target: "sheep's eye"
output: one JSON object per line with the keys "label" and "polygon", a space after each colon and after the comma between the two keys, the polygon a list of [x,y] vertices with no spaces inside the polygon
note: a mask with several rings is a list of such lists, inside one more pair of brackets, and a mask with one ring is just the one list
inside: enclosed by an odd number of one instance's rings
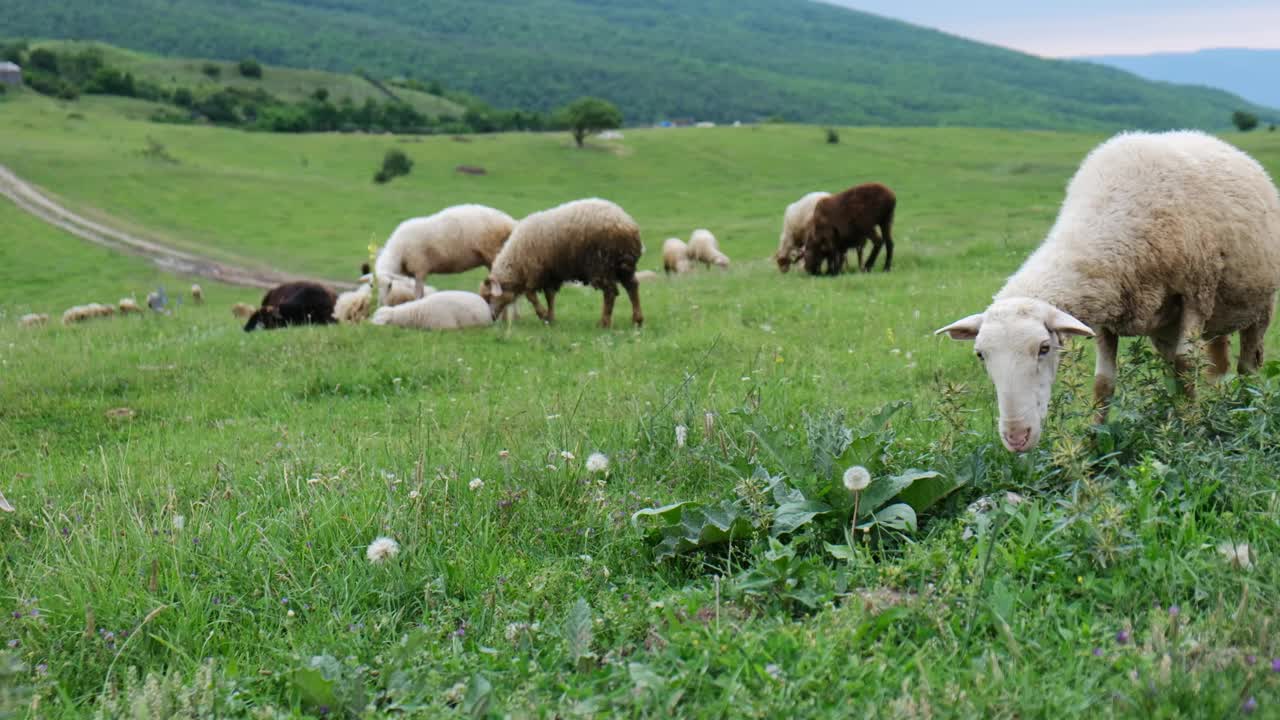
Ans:
{"label": "sheep's eye", "polygon": [[1050,343],[1046,341],[1040,345],[1039,352],[1039,356],[1043,357],[1049,354],[1051,350],[1051,347]]}
{"label": "sheep's eye", "polygon": [[983,352],[981,351],[976,351],[976,356],[981,362],[985,362],[985,356]]}

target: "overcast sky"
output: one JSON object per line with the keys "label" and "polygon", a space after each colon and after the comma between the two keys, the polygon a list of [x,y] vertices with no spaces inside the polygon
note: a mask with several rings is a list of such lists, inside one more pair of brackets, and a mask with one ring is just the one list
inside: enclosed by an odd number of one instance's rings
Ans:
{"label": "overcast sky", "polygon": [[1280,48],[1280,0],[1074,0],[1070,2],[1028,0],[826,0],[834,3],[902,20],[985,42],[1050,57],[1110,54],[1140,54],[1165,51],[1185,51],[1216,47]]}

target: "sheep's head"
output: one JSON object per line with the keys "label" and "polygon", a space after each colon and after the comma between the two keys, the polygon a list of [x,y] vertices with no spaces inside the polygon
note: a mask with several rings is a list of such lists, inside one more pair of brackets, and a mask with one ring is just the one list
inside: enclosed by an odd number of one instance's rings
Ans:
{"label": "sheep's head", "polygon": [[483,282],[478,293],[488,304],[493,318],[498,318],[501,314],[515,299],[515,293],[508,289],[504,288],[491,273]]}
{"label": "sheep's head", "polygon": [[250,332],[260,325],[265,329],[275,329],[285,326],[284,320],[277,307],[268,305],[262,307],[252,314],[244,327],[244,332]]}
{"label": "sheep's head", "polygon": [[782,273],[787,273],[794,261],[790,253],[781,251],[780,251],[774,255],[775,262]]}
{"label": "sheep's head", "polygon": [[1071,315],[1045,302],[1028,298],[1012,298],[996,301],[983,313],[972,315],[938,330],[936,334],[946,333],[956,340],[971,340],[975,342],[975,352],[995,386],[999,411],[999,427],[1002,443],[1012,452],[1026,452],[1036,445],[1040,437],[1058,367],[1063,338],[1067,335],[1093,336],[1093,331]]}

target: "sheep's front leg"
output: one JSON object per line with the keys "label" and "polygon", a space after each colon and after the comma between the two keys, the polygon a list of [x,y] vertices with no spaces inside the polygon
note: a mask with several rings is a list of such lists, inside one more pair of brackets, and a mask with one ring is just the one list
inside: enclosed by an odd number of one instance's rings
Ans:
{"label": "sheep's front leg", "polygon": [[1095,422],[1100,425],[1106,422],[1110,404],[1114,393],[1117,368],[1118,334],[1109,330],[1103,329],[1095,337],[1096,355],[1094,390]]}
{"label": "sheep's front leg", "polygon": [[614,304],[618,293],[615,285],[611,284],[603,288],[603,301],[602,314],[599,326],[606,329],[611,327],[611,323]]}
{"label": "sheep's front leg", "polygon": [[415,299],[422,299],[425,295],[425,276],[421,277],[414,275],[414,291]]}
{"label": "sheep's front leg", "polygon": [[1196,363],[1194,355],[1197,350],[1197,342],[1202,333],[1203,324],[1196,312],[1184,308],[1181,319],[1176,327],[1170,328],[1151,336],[1152,343],[1160,353],[1173,367],[1175,375],[1184,393],[1189,397],[1194,398],[1196,393],[1195,382]]}
{"label": "sheep's front leg", "polygon": [[525,293],[525,296],[532,305],[538,318],[547,322],[546,312],[540,302],[535,291],[530,290]]}
{"label": "sheep's front leg", "polygon": [[1211,340],[1207,347],[1207,351],[1210,363],[1209,373],[1211,381],[1217,382],[1230,371],[1230,339],[1228,335],[1223,335]]}
{"label": "sheep's front leg", "polygon": [[1273,302],[1269,301],[1266,307],[1265,315],[1252,325],[1240,331],[1240,354],[1238,362],[1238,372],[1242,375],[1252,374],[1262,365],[1264,358],[1264,348],[1263,341],[1274,311]]}
{"label": "sheep's front leg", "polygon": [[554,304],[557,290],[548,288],[544,292],[547,302],[546,316],[543,318],[545,323],[550,324],[554,321]]}
{"label": "sheep's front leg", "polygon": [[871,251],[865,265],[861,266],[860,269],[865,272],[872,272],[877,258],[880,252],[883,241],[873,228],[869,236],[872,246]]}
{"label": "sheep's front leg", "polygon": [[632,309],[632,313],[633,325],[637,327],[643,327],[644,317],[641,308],[639,292],[639,283],[633,276],[630,280],[624,283]]}
{"label": "sheep's front leg", "polygon": [[[857,267],[859,271],[864,271],[865,269],[863,258],[863,253],[865,244],[865,240],[861,240],[855,245],[858,263]],[[872,258],[874,258],[875,251],[873,249]]]}

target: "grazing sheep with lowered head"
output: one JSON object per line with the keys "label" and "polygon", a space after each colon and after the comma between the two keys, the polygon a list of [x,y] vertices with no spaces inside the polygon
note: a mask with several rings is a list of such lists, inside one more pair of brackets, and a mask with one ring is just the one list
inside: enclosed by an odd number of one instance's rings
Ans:
{"label": "grazing sheep with lowered head", "polygon": [[[495,318],[520,295],[528,297],[539,316],[547,323],[554,322],[554,297],[563,284],[572,281],[583,282],[602,291],[604,296],[600,326],[610,328],[618,283],[626,289],[631,303],[633,324],[640,327],[643,323],[638,284],[635,277],[637,263],[644,250],[638,225],[620,206],[608,201],[594,198],[574,201],[525,217],[515,228],[482,286],[481,294],[490,304]],[[548,307],[543,311],[535,294],[538,290],[545,293]]]}
{"label": "grazing sheep with lowered head", "polygon": [[[840,193],[818,200],[814,208],[810,234],[805,243],[805,270],[814,275],[821,274],[822,262],[826,262],[828,275],[837,275],[844,270],[847,250],[856,249],[859,270],[871,271],[882,245],[886,252],[884,270],[890,271],[894,247],[891,232],[896,206],[896,197],[888,187],[878,183],[869,183],[850,188]],[[863,266],[863,249],[868,238],[872,241],[873,247],[867,262]]]}
{"label": "grazing sheep with lowered head", "polygon": [[31,313],[22,316],[19,322],[20,326],[26,328],[42,326],[48,323],[49,317],[47,314],[39,314]]}
{"label": "grazing sheep with lowered head", "polygon": [[1121,133],[1093,150],[1073,177],[1057,219],[1044,242],[1008,281],[985,312],[970,316],[938,330],[958,340],[974,340],[976,352],[996,388],[1002,443],[1012,452],[1024,452],[1038,443],[1058,365],[1058,352],[1067,334],[1097,337],[1094,392],[1099,422],[1105,421],[1107,406],[1114,391],[1118,342],[1120,336],[1145,336],[1174,368],[1187,392],[1193,391],[1193,353],[1200,338],[1208,339],[1211,377],[1229,372],[1229,334],[1240,332],[1239,373],[1255,372],[1263,361],[1263,339],[1271,319],[1280,282],[1280,195],[1264,169],[1248,155],[1220,140],[1198,132]]}
{"label": "grazing sheep with lowered head", "polygon": [[462,291],[440,291],[418,300],[392,307],[381,307],[374,312],[371,323],[377,325],[388,325],[418,329],[447,330],[490,325],[494,321],[489,303],[478,294]]}
{"label": "grazing sheep with lowered head", "polygon": [[401,223],[391,235],[375,261],[375,267],[380,297],[390,299],[392,286],[396,278],[409,278],[415,283],[414,297],[421,297],[424,280],[431,274],[455,274],[482,266],[490,268],[513,229],[515,222],[509,215],[493,208],[479,205],[461,205],[448,208],[428,217],[410,219]]}
{"label": "grazing sheep with lowered head", "polygon": [[787,207],[784,216],[778,249],[774,256],[774,260],[781,272],[785,273],[789,271],[790,267],[803,257],[807,240],[811,232],[813,213],[818,201],[830,196],[830,192],[816,191],[807,194]]}
{"label": "grazing sheep with lowered head", "polygon": [[668,238],[662,245],[663,267],[666,274],[674,273],[679,274],[688,272],[692,267],[687,244],[678,238]]}
{"label": "grazing sheep with lowered head", "polygon": [[720,268],[727,268],[730,263],[730,258],[720,250],[715,236],[709,231],[705,229],[696,229],[692,234],[688,246],[688,256],[691,261],[700,262],[709,267],[713,265]]}
{"label": "grazing sheep with lowered head", "polygon": [[119,300],[117,304],[118,309],[121,314],[131,314],[129,313],[139,314],[144,312],[135,299],[127,297]]}
{"label": "grazing sheep with lowered head", "polygon": [[293,282],[280,285],[265,294],[260,308],[253,313],[244,327],[245,332],[250,332],[260,325],[265,329],[274,329],[293,325],[316,324],[329,324],[333,322],[335,295],[329,288],[310,282]]}

